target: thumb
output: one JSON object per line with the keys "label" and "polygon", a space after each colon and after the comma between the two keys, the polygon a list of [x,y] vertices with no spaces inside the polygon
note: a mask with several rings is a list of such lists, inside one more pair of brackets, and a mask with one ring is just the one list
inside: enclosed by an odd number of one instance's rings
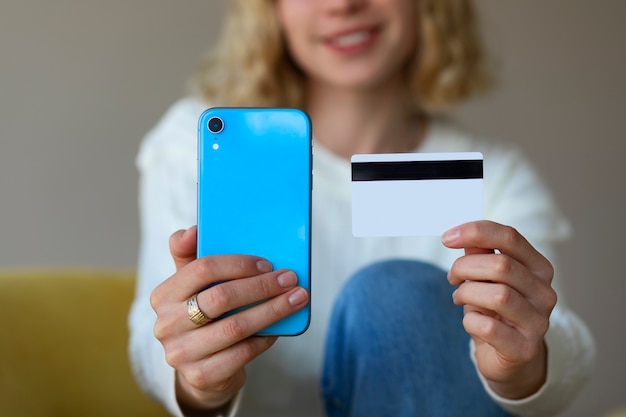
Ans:
{"label": "thumb", "polygon": [[174,261],[177,271],[183,267],[196,259],[197,243],[197,226],[193,226],[186,230],[180,230],[171,235],[169,242],[170,252]]}

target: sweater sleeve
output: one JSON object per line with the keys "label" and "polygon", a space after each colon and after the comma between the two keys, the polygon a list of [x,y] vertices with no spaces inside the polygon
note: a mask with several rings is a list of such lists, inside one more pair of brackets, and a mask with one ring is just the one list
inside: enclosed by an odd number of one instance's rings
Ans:
{"label": "sweater sleeve", "polygon": [[[175,391],[175,370],[167,364],[163,347],[152,334],[156,316],[150,305],[150,295],[153,289],[176,271],[169,250],[169,237],[174,231],[187,228],[196,223],[196,133],[198,116],[203,109],[199,103],[189,100],[182,100],[174,105],[143,141],[136,162],[140,174],[139,193],[139,206],[141,226],[141,233],[136,293],[129,317],[130,340],[129,351],[133,372],[140,385],[146,392],[164,405],[172,415],[182,417],[183,413],[178,404]],[[233,415],[239,401],[238,397],[224,415]]]}
{"label": "sweater sleeve", "polygon": [[[501,155],[491,156],[495,162],[489,163],[485,159],[485,188],[489,219],[517,228],[539,252],[552,262],[555,269],[555,276],[552,283],[558,295],[558,301],[550,319],[550,327],[545,338],[548,354],[548,368],[546,382],[539,391],[527,398],[516,400],[511,400],[498,396],[488,385],[486,380],[478,373],[488,394],[506,410],[514,415],[525,416],[552,416],[563,410],[571,403],[590,376],[595,361],[595,347],[592,335],[583,321],[567,307],[563,291],[567,284],[566,277],[560,276],[556,258],[558,244],[567,239],[570,234],[570,226],[560,212],[538,176],[522,155],[515,151],[503,151]],[[470,342],[471,359],[476,363],[474,342]]]}

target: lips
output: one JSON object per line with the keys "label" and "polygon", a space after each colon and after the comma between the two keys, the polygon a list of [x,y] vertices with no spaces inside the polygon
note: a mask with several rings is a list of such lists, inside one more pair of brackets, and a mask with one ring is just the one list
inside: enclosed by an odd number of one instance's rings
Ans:
{"label": "lips", "polygon": [[348,47],[353,46],[366,41],[371,35],[369,31],[360,31],[333,38],[331,41],[334,45],[341,47]]}
{"label": "lips", "polygon": [[380,29],[378,26],[373,26],[369,27],[342,31],[325,38],[325,43],[333,49],[342,52],[357,52],[366,49],[373,44],[378,36]]}

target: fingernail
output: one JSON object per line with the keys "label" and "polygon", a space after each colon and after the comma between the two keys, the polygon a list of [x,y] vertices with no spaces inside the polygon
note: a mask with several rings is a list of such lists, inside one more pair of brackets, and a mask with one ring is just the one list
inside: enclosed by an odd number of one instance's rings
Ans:
{"label": "fingernail", "polygon": [[270,272],[272,270],[272,266],[271,263],[265,260],[260,260],[258,261],[257,262],[257,270],[262,273]]}
{"label": "fingernail", "polygon": [[183,231],[182,238],[184,238],[190,233],[191,233],[192,230],[195,230],[195,226],[192,226]]}
{"label": "fingernail", "polygon": [[307,295],[306,291],[302,288],[297,289],[294,293],[290,295],[288,300],[291,306],[297,306],[303,304],[307,299]]}
{"label": "fingernail", "polygon": [[297,278],[295,274],[291,271],[286,271],[278,276],[277,279],[279,285],[284,288],[288,288],[296,285],[297,281]]}
{"label": "fingernail", "polygon": [[445,245],[446,244],[452,243],[458,239],[460,235],[460,231],[456,227],[445,232],[442,236],[442,241]]}

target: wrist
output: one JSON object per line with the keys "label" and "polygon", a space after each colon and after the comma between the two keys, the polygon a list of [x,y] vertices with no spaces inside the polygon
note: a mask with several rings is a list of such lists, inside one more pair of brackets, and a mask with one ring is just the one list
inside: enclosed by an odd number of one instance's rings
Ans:
{"label": "wrist", "polygon": [[179,404],[181,411],[185,417],[227,417],[232,415],[232,411],[235,407],[234,405],[236,397],[226,402],[224,405],[216,408],[203,409],[191,408],[190,406]]}

